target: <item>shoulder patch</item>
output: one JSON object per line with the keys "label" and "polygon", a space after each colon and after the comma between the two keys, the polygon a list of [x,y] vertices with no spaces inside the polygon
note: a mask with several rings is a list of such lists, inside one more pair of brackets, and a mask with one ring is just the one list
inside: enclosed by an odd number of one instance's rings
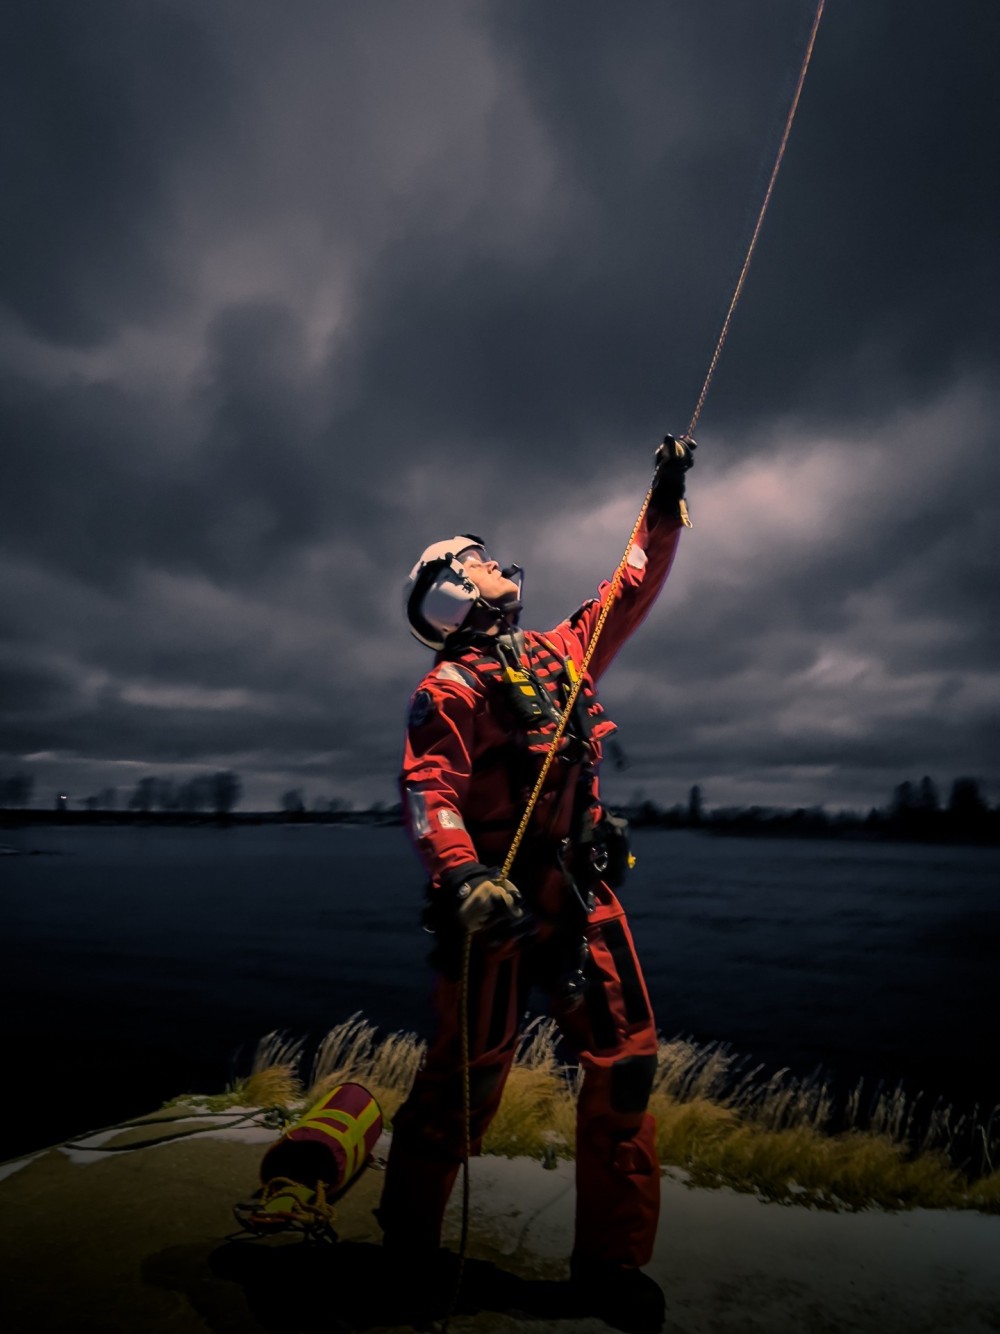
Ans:
{"label": "shoulder patch", "polygon": [[430,716],[433,710],[433,701],[430,692],[425,689],[420,689],[414,695],[411,702],[408,719],[409,728],[418,728],[424,724]]}
{"label": "shoulder patch", "polygon": [[444,662],[434,671],[437,678],[470,687],[475,687],[477,680],[473,673],[455,663]]}

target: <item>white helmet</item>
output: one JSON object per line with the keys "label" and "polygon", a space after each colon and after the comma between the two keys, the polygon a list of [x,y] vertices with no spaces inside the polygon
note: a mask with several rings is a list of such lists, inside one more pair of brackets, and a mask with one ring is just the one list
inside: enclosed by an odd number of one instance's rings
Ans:
{"label": "white helmet", "polygon": [[[476,555],[483,564],[489,559],[481,538],[473,534],[463,534],[427,547],[411,571],[404,592],[405,612],[413,635],[427,647],[440,651],[448,638],[462,629],[481,630],[500,621],[514,625],[521,607],[519,594],[522,572],[514,565],[501,572],[514,583],[516,590],[495,605],[482,598],[476,585],[465,572],[464,560]],[[481,615],[472,617],[475,609],[480,609]]]}
{"label": "white helmet", "polygon": [[410,573],[404,592],[406,614],[412,634],[425,645],[435,650],[443,649],[446,639],[463,625],[479,598],[479,590],[465,573],[461,558],[474,553],[486,560],[486,554],[482,539],[473,534],[464,534],[427,546]]}

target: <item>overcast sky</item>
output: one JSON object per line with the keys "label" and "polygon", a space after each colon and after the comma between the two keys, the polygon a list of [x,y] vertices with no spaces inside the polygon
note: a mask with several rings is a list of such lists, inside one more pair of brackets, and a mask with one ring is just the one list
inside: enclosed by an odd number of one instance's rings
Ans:
{"label": "overcast sky", "polygon": [[[140,777],[235,769],[245,780],[244,809],[271,806],[291,786],[317,797],[393,801],[408,696],[430,660],[401,617],[401,582],[423,545],[462,530],[486,534],[496,556],[527,567],[525,623],[545,629],[578,604],[615,566],[644,493],[655,443],[688,423],[762,196],[812,18],[813,0],[467,0],[86,0],[10,0],[0,18],[3,177],[0,258],[0,773],[33,772],[37,805],[114,786],[125,796]],[[693,519],[664,595],[603,686],[630,767],[606,777],[611,798],[643,792],[670,804],[700,781],[708,803],[869,805],[904,777],[980,775],[1000,798],[998,756],[998,171],[1000,7],[992,0],[829,0],[795,129],[751,275],[699,427],[700,454],[688,488]]]}

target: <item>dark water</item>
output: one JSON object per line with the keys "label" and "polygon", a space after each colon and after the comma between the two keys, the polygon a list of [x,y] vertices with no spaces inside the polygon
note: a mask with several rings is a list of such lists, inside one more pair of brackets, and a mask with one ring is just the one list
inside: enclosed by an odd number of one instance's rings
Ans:
{"label": "dark water", "polygon": [[[381,1027],[428,1033],[426,938],[415,924],[422,880],[401,830],[319,826],[221,829],[51,829],[4,832],[0,842],[45,855],[0,857],[0,997],[5,1018],[4,1056],[11,1094],[1,1103],[0,1158],[136,1114],[183,1090],[216,1091],[246,1067],[257,1038],[276,1027],[316,1037],[357,1009]],[[964,1109],[1000,1102],[1000,851],[984,849],[717,839],[685,832],[649,832],[634,840],[640,863],[623,892],[662,1033],[723,1041],[769,1068],[808,1074],[821,1064],[842,1088],[866,1078],[904,1081],[909,1092],[944,1096]]]}

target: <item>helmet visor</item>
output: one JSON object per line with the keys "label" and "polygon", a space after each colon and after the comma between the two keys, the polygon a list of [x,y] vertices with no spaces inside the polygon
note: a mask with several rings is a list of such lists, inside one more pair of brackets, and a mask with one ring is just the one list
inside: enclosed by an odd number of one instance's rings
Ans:
{"label": "helmet visor", "polygon": [[489,563],[490,558],[484,546],[480,544],[471,544],[457,553],[455,559],[463,566],[467,564],[482,565]]}

